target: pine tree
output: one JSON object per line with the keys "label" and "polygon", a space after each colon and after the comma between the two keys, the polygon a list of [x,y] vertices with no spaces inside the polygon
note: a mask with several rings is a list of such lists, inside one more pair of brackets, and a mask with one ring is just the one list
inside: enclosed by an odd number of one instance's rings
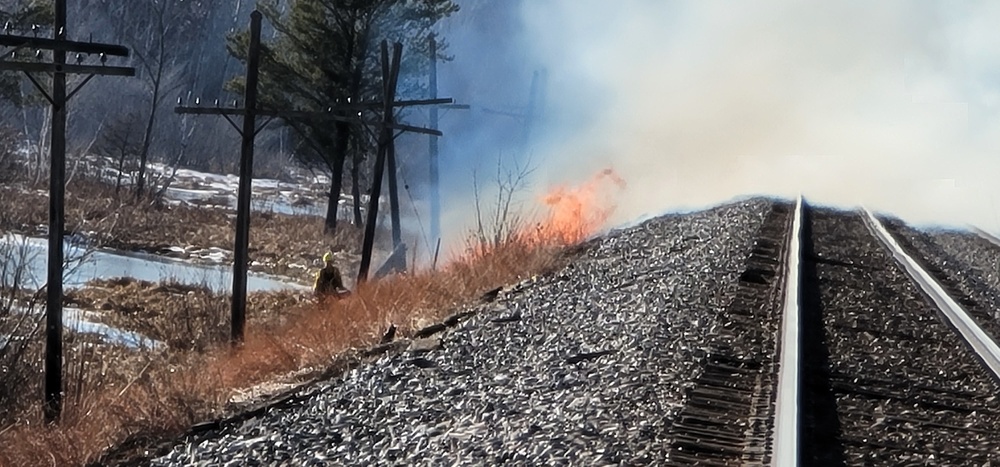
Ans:
{"label": "pine tree", "polygon": [[[277,33],[275,39],[262,45],[259,97],[262,107],[321,111],[339,102],[381,99],[377,44],[384,39],[404,44],[400,96],[417,91],[428,62],[428,37],[437,22],[459,10],[454,0],[268,0],[262,0],[258,7]],[[357,199],[357,169],[366,140],[351,124],[318,118],[293,124],[301,136],[296,152],[304,165],[331,173],[331,181],[326,218],[326,231],[333,232],[337,225],[338,204],[343,182],[345,162],[353,150],[354,192]],[[247,35],[245,31],[230,37],[228,48],[231,54],[245,62]],[[230,90],[243,92],[243,80],[237,79],[230,83]],[[443,59],[444,47],[438,46]]]}

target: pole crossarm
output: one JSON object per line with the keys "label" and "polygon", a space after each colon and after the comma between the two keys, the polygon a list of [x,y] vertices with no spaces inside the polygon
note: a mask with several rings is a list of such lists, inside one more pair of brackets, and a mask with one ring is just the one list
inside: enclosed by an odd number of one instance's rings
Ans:
{"label": "pole crossarm", "polygon": [[[455,103],[453,98],[434,98],[432,99],[422,99],[400,100],[392,102],[392,107],[432,106],[443,106]],[[371,101],[354,103],[338,104],[330,108],[330,110],[337,111],[378,110],[382,109],[385,104],[381,101],[376,101]]]}
{"label": "pole crossarm", "polygon": [[[325,112],[296,111],[268,110],[262,109],[254,111],[254,115],[275,118],[292,119],[315,118],[322,117],[337,121],[341,121],[351,123],[359,123],[360,119],[356,117],[348,117],[324,111]],[[180,106],[175,106],[175,112],[179,114],[213,115],[234,116],[245,116],[246,108],[238,108],[204,107]]]}
{"label": "pole crossarm", "polygon": [[[380,102],[367,102],[354,104],[339,104],[329,108],[325,111],[279,110],[259,109],[254,113],[258,115],[285,118],[307,118],[330,114],[328,118],[339,119],[346,121],[356,122],[357,118],[337,116],[336,112],[357,111],[380,109],[385,105]],[[392,107],[429,106],[439,106],[443,108],[468,109],[469,105],[453,104],[454,98],[441,98],[439,99],[405,100],[392,102]],[[176,106],[174,112],[184,114],[199,114],[203,115],[210,114],[243,115],[244,111],[240,108],[184,106]]]}
{"label": "pole crossarm", "polygon": [[522,118],[526,117],[526,114],[509,111],[497,110],[486,108],[482,108],[481,110],[486,113],[491,114],[504,116],[514,118]]}
{"label": "pole crossarm", "polygon": [[[256,116],[262,116],[292,120],[310,118],[322,118],[349,123],[365,123],[376,126],[385,125],[383,121],[364,121],[358,117],[339,115],[333,112],[288,111],[272,110],[259,110],[254,112]],[[242,108],[176,106],[174,111],[179,114],[212,115],[221,115],[225,117],[245,115],[246,110]],[[439,136],[443,136],[442,132],[438,130],[397,123],[392,123],[387,126],[393,129],[409,132]]]}
{"label": "pole crossarm", "polygon": [[[439,105],[454,104],[454,98],[437,98],[433,99],[405,100],[392,102],[392,107],[422,106],[433,105]],[[373,103],[374,105],[381,106],[381,103]]]}
{"label": "pole crossarm", "polygon": [[0,46],[20,48],[37,49],[71,52],[90,54],[103,54],[111,56],[118,56],[125,57],[129,56],[129,49],[123,46],[110,44],[60,40],[45,38],[0,34]]}
{"label": "pole crossarm", "polygon": [[0,63],[0,70],[4,70],[43,73],[80,74],[120,76],[135,76],[135,69],[131,67],[125,67],[94,65],[84,65],[28,62],[18,62],[4,61]]}
{"label": "pole crossarm", "polygon": [[392,122],[394,123],[372,122],[376,125],[385,125],[389,128],[402,131],[423,134],[438,136],[443,136],[443,132],[439,130],[428,128],[419,127],[403,124]]}

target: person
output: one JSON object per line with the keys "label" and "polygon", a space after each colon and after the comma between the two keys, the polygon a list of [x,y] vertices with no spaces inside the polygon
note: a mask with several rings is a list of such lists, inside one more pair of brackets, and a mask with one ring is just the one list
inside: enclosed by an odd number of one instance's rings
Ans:
{"label": "person", "polygon": [[329,297],[340,298],[349,295],[350,291],[346,289],[339,269],[334,265],[332,252],[326,252],[323,257],[324,266],[317,274],[314,286],[314,293],[319,298],[324,298]]}

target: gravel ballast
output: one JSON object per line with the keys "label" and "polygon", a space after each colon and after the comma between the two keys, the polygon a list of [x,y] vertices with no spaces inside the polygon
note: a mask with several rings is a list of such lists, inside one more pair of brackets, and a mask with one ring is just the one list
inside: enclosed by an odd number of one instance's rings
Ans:
{"label": "gravel ballast", "polygon": [[1000,443],[995,434],[1000,428],[1000,402],[996,398],[997,384],[951,328],[943,322],[936,310],[871,234],[858,214],[816,210],[811,217],[813,244],[806,252],[815,270],[806,281],[808,292],[819,294],[812,306],[819,306],[824,325],[829,367],[824,385],[829,385],[833,414],[817,421],[817,426],[832,425],[839,436],[825,442],[824,451],[812,450],[806,454],[826,456],[808,460],[805,465],[841,464],[854,465],[986,465],[1000,450]]}
{"label": "gravel ballast", "polygon": [[905,229],[906,234],[910,241],[929,262],[943,272],[959,292],[969,295],[975,302],[971,307],[975,318],[995,338],[1000,337],[1000,248],[974,233],[952,230],[934,230],[924,233],[917,232],[912,229]]}
{"label": "gravel ballast", "polygon": [[525,465],[659,464],[665,457],[664,441],[688,389],[701,372],[706,342],[718,326],[717,317],[732,300],[755,235],[772,203],[756,198],[695,213],[665,216],[605,236],[561,271],[503,290],[494,302],[478,306],[470,319],[443,333],[413,343],[412,349],[354,369],[300,405],[276,409],[198,440],[178,443],[168,454],[153,461],[153,465],[416,465],[492,465],[503,462]]}

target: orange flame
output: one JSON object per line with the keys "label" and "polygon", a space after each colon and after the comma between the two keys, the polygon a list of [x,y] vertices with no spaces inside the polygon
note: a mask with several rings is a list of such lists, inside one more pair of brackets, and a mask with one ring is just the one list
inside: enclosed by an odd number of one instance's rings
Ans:
{"label": "orange flame", "polygon": [[611,167],[601,171],[584,184],[574,187],[560,186],[553,189],[542,197],[542,201],[549,209],[548,215],[536,228],[536,240],[541,242],[552,241],[568,245],[579,243],[600,230],[617,208],[616,195],[626,188],[626,182]]}
{"label": "orange flame", "polygon": [[459,254],[456,263],[468,262],[503,252],[509,249],[521,250],[542,247],[575,245],[600,231],[617,207],[616,196],[626,188],[626,182],[610,167],[597,173],[586,182],[578,186],[559,186],[552,189],[538,200],[547,207],[547,212],[539,221],[517,228],[507,236],[490,239],[474,236],[468,239],[465,250]]}

